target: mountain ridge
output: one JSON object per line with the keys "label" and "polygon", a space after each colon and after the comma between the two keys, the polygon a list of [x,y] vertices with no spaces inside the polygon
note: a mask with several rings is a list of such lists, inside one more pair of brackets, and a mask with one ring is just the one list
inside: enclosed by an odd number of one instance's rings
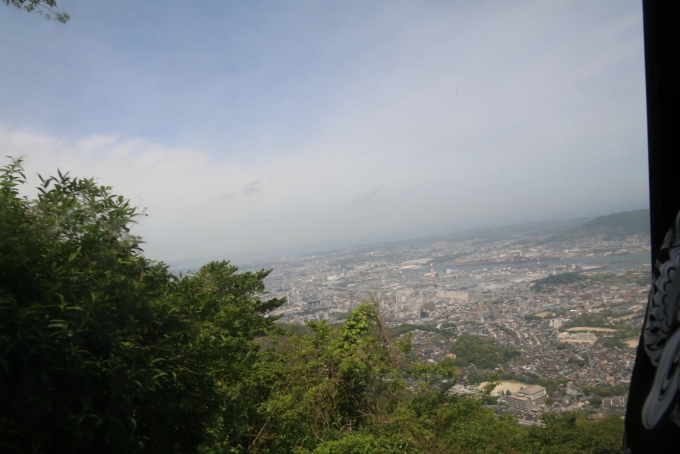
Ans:
{"label": "mountain ridge", "polygon": [[596,236],[603,235],[605,240],[624,236],[640,234],[648,234],[650,230],[649,208],[640,210],[626,211],[597,217],[579,226],[577,226],[565,232],[555,234],[543,241],[546,242],[554,242],[556,241],[569,242]]}

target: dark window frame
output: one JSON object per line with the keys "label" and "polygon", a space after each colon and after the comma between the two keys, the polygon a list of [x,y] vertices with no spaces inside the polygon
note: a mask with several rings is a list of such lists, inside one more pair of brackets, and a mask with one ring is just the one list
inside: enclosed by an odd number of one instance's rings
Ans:
{"label": "dark window frame", "polygon": [[[651,256],[653,266],[667,231],[680,211],[680,122],[678,112],[680,108],[680,0],[642,0],[643,10],[648,136]],[[638,350],[632,378],[625,423],[626,432],[625,449],[626,454],[676,452],[680,450],[680,427],[666,418],[654,429],[646,431],[641,422],[641,411],[655,375],[656,370],[649,361],[641,342]],[[676,403],[680,398],[676,395]]]}

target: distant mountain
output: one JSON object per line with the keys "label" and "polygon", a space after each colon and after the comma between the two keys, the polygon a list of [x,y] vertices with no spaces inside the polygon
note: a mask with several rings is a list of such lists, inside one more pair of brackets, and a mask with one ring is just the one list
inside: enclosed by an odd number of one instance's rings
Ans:
{"label": "distant mountain", "polygon": [[530,237],[552,235],[556,235],[570,231],[576,227],[584,224],[588,219],[575,219],[571,220],[546,221],[488,228],[476,229],[453,233],[443,238],[447,241],[496,241],[511,238],[516,239],[518,243],[522,243],[524,237]]}
{"label": "distant mountain", "polygon": [[595,218],[581,225],[549,237],[545,242],[560,241],[572,241],[604,234],[605,239],[640,234],[647,234],[650,232],[649,209],[622,212]]}
{"label": "distant mountain", "polygon": [[[366,254],[382,248],[381,260],[400,260],[400,253],[390,252],[390,248],[415,248],[438,242],[466,242],[480,243],[504,240],[509,240],[518,245],[536,243],[537,237],[543,238],[538,244],[559,241],[567,242],[599,235],[603,235],[608,238],[644,233],[648,234],[650,229],[648,209],[622,212],[595,218],[586,218],[537,222],[488,228],[474,229],[442,235],[379,243],[366,244],[349,248],[342,248],[290,256],[285,259],[258,260],[251,262],[237,262],[241,271],[277,268],[283,262],[290,264],[292,260],[301,263],[317,259],[321,256],[330,257],[339,253],[339,258],[332,259],[331,265],[344,267],[354,263],[364,263],[367,259]],[[170,270],[176,273],[196,270],[209,261],[207,258],[169,262]],[[435,263],[441,263],[454,259],[449,256],[435,257],[431,260]]]}

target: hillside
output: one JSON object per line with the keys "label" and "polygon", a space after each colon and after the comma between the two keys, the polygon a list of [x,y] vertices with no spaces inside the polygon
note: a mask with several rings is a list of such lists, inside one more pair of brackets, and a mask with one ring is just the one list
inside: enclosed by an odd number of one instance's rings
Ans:
{"label": "hillside", "polygon": [[545,286],[560,285],[569,284],[581,280],[586,280],[587,278],[577,273],[561,273],[537,280],[532,284],[531,289],[532,291],[539,292],[543,290]]}
{"label": "hillside", "polygon": [[572,241],[604,234],[605,239],[624,236],[649,233],[650,228],[649,217],[649,209],[638,210],[616,213],[609,215],[597,217],[579,226],[570,229],[564,232],[553,235],[546,240],[546,242],[561,241]]}
{"label": "hillside", "polygon": [[550,276],[534,281],[530,289],[535,292],[540,292],[558,285],[570,284],[575,282],[587,280],[601,282],[606,282],[611,284],[616,283],[633,283],[645,287],[649,286],[651,282],[649,275],[645,274],[629,273],[618,275],[614,273],[606,273],[584,274],[569,272]]}
{"label": "hillside", "polygon": [[541,236],[546,235],[555,235],[573,230],[574,228],[583,224],[584,219],[573,219],[569,220],[552,221],[529,223],[468,230],[460,232],[453,233],[443,238],[447,241],[451,242],[476,240],[479,241],[496,241],[509,238],[513,238],[520,241],[525,237]]}

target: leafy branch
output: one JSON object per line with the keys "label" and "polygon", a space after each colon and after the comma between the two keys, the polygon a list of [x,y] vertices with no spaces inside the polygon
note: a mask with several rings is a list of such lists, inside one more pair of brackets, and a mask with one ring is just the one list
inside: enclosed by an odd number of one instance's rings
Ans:
{"label": "leafy branch", "polygon": [[3,0],[6,5],[11,5],[28,12],[32,12],[34,11],[48,20],[53,19],[61,23],[66,23],[70,18],[69,14],[65,12],[60,12],[55,9],[57,6],[56,0]]}

